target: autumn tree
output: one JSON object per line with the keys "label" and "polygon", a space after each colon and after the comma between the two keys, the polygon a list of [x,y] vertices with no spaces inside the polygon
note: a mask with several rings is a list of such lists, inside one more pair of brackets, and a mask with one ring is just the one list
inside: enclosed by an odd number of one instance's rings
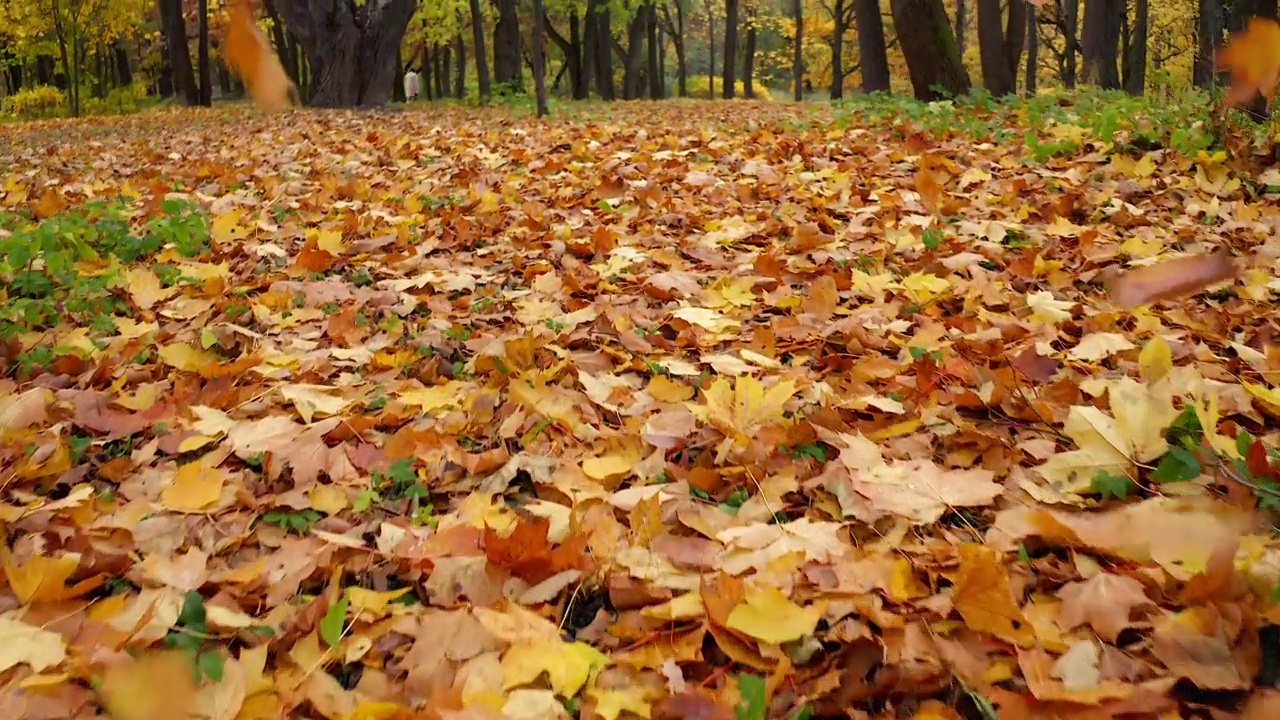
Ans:
{"label": "autumn tree", "polygon": [[862,80],[861,88],[866,93],[890,90],[890,70],[888,62],[884,27],[880,7],[880,0],[854,0],[854,7],[859,47],[859,64]]}
{"label": "autumn tree", "polygon": [[941,0],[891,0],[890,4],[895,28],[912,28],[911,32],[899,32],[899,42],[905,57],[915,97],[921,100],[935,100],[941,96],[938,89],[949,95],[962,95],[970,90],[971,82],[960,57],[954,35]]}
{"label": "autumn tree", "polygon": [[1132,95],[1142,95],[1145,91],[1150,12],[1148,0],[1134,0],[1134,16],[1132,24],[1127,22],[1123,24],[1124,50],[1122,61],[1122,84],[1126,92]]}
{"label": "autumn tree", "polygon": [[1086,6],[1086,13],[1081,38],[1081,46],[1084,64],[1084,81],[1109,89],[1120,89],[1120,77],[1117,68],[1122,20],[1126,11],[1125,0],[1091,0]]}
{"label": "autumn tree", "polygon": [[1006,0],[1007,13],[1002,10],[1001,0],[977,0],[979,46],[984,88],[996,95],[1007,95],[1016,93],[1018,69],[1021,59],[1027,20],[1027,5],[1025,0]]}
{"label": "autumn tree", "polygon": [[275,0],[280,15],[297,38],[305,53],[313,76],[308,104],[321,107],[371,107],[383,105],[389,101],[400,71],[396,59],[400,44],[416,5],[415,0],[366,0],[361,4],[348,0]]}
{"label": "autumn tree", "polygon": [[[686,19],[686,6],[687,0],[657,0],[660,4],[661,11],[659,17],[666,34],[672,38],[673,49],[676,55],[677,69],[677,93],[679,97],[688,97],[688,87],[687,83],[688,73],[685,45]],[[795,0],[796,4],[802,0]]]}
{"label": "autumn tree", "polygon": [[521,84],[521,35],[516,0],[496,0],[497,18],[494,27],[493,43],[494,47],[494,78],[497,83],[505,85],[510,89],[518,88]]}
{"label": "autumn tree", "polygon": [[794,23],[792,67],[793,95],[795,101],[800,103],[803,99],[803,64],[804,14],[802,0],[793,0],[792,9]]}
{"label": "autumn tree", "polygon": [[735,97],[737,47],[738,35],[738,22],[739,0],[725,0],[725,16],[723,58],[723,82],[722,95],[724,99],[731,99]]}

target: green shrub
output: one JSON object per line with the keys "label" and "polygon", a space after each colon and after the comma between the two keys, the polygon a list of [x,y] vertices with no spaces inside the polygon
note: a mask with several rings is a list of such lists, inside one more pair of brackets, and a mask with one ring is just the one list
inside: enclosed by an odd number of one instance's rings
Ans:
{"label": "green shrub", "polygon": [[41,85],[21,90],[4,99],[3,106],[3,111],[22,119],[37,119],[54,117],[62,112],[66,104],[66,98],[63,92],[56,87],[45,85]]}
{"label": "green shrub", "polygon": [[146,87],[143,83],[136,83],[115,89],[109,92],[105,98],[101,99],[89,97],[83,101],[82,114],[87,116],[104,115],[117,115],[134,113],[142,109],[148,98]]}
{"label": "green shrub", "polygon": [[[709,83],[707,75],[692,75],[687,78],[687,88],[691,98],[707,98],[709,94]],[[760,82],[754,82],[753,87],[756,98],[760,100],[772,100],[769,90]],[[715,99],[722,97],[723,83],[721,77],[717,76],[715,84]],[[738,79],[735,83],[735,97],[744,98],[745,94],[743,83]],[[675,87],[674,82],[671,87]]]}

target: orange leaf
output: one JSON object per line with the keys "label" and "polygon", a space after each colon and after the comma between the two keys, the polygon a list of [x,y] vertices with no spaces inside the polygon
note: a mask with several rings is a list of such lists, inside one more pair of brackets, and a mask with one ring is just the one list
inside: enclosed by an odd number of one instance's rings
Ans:
{"label": "orange leaf", "polygon": [[1233,278],[1238,272],[1236,265],[1228,253],[1221,251],[1213,254],[1178,258],[1126,272],[1108,282],[1110,293],[1114,301],[1122,307],[1132,307],[1191,294],[1207,286]]}
{"label": "orange leaf", "polygon": [[259,106],[268,111],[283,110],[288,104],[292,85],[266,39],[253,22],[253,15],[248,0],[238,0],[231,5],[229,24],[225,41],[225,57],[228,65],[244,80],[249,92]]}
{"label": "orange leaf", "polygon": [[1231,85],[1226,98],[1229,104],[1236,105],[1247,103],[1259,93],[1269,100],[1274,96],[1277,84],[1280,80],[1280,23],[1274,20],[1255,17],[1250,19],[1246,29],[1233,35],[1229,43],[1218,52],[1217,63],[1231,73]]}

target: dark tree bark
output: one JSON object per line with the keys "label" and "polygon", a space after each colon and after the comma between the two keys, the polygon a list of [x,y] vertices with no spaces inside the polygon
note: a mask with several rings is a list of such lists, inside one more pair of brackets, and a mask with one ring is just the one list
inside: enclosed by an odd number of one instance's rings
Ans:
{"label": "dark tree bark", "polygon": [[647,22],[647,14],[642,6],[634,11],[628,24],[627,33],[627,45],[624,57],[623,72],[623,97],[627,100],[632,100],[640,98],[642,94],[642,70],[644,55],[645,26]]}
{"label": "dark tree bark", "polygon": [[117,40],[113,47],[114,58],[118,83],[122,87],[132,85],[133,81],[133,75],[127,49],[122,40]]}
{"label": "dark tree bark", "polygon": [[831,68],[832,76],[829,91],[830,99],[835,100],[843,99],[843,82],[845,77],[843,59],[843,41],[845,32],[848,26],[848,4],[856,0],[835,0],[831,9],[833,24],[831,47]]}
{"label": "dark tree bark", "polygon": [[359,6],[347,0],[275,0],[281,15],[302,46],[312,73],[311,91],[307,103],[320,107],[373,107],[385,105],[391,98],[394,86],[400,80],[396,54],[415,8],[415,0],[367,0]]}
{"label": "dark tree bark", "polygon": [[451,48],[446,44],[442,44],[436,43],[435,81],[436,95],[437,99],[442,99],[446,97],[448,93],[449,77],[449,70],[452,59],[451,56]]}
{"label": "dark tree bark", "polygon": [[208,0],[198,0],[197,6],[198,18],[198,47],[197,51],[200,88],[199,95],[199,104],[210,108],[212,99],[212,80],[209,51]]}
{"label": "dark tree bark", "polygon": [[941,0],[891,0],[892,17],[896,28],[913,28],[912,32],[899,34],[899,41],[907,63],[915,97],[928,102],[942,97],[934,88],[939,87],[947,94],[954,96],[968,92],[971,87],[970,79],[961,61],[953,33]]}
{"label": "dark tree bark", "polygon": [[1135,18],[1125,57],[1124,90],[1132,95],[1139,96],[1145,93],[1148,38],[1149,30],[1149,0],[1135,0]]}
{"label": "dark tree bark", "polygon": [[754,99],[756,96],[754,88],[754,63],[757,41],[757,29],[754,17],[751,17],[747,28],[744,51],[743,82],[744,96],[749,99]]}
{"label": "dark tree bark", "polygon": [[1037,7],[1029,4],[1027,15],[1027,61],[1025,81],[1025,91],[1029,97],[1036,94],[1037,88],[1039,53],[1039,41]]}
{"label": "dark tree bark", "polygon": [[264,8],[271,21],[271,34],[279,59],[289,78],[300,90],[303,86],[300,81],[298,61],[296,57],[297,47],[287,39],[285,29],[277,11],[273,0],[264,0]]}
{"label": "dark tree bark", "polygon": [[454,97],[460,100],[465,97],[466,55],[466,50],[465,41],[460,31],[454,38],[455,59],[454,70]]}
{"label": "dark tree bark", "polygon": [[[1065,55],[1063,83],[1069,90],[1076,87],[1078,80],[1077,60],[1080,51],[1079,40],[1079,0],[1062,0],[1064,13]],[[1097,2],[1106,0],[1094,0]]]}
{"label": "dark tree bark", "polygon": [[576,13],[570,12],[569,17],[569,29],[570,35],[567,39],[555,29],[544,11],[544,25],[548,35],[559,48],[565,59],[561,69],[562,74],[567,69],[570,80],[572,97],[577,100],[587,99],[589,95],[589,87],[584,81],[584,73],[582,53],[583,49],[580,34],[579,21]]}
{"label": "dark tree bark", "polygon": [[175,90],[183,99],[187,105],[198,105],[200,100],[199,89],[196,84],[190,57],[181,0],[158,0],[158,6],[167,53]]}
{"label": "dark tree bark", "polygon": [[879,0],[855,0],[854,8],[859,42],[859,61],[862,78],[862,90],[867,93],[890,90],[890,73],[887,55],[885,35]]}
{"label": "dark tree bark", "polygon": [[[397,74],[392,89],[392,102],[404,103],[407,98],[404,88],[403,75],[406,74],[408,69],[403,61],[401,48],[397,47],[396,54],[396,60]],[[430,99],[428,91],[428,99]]]}
{"label": "dark tree bark", "polygon": [[517,13],[516,0],[497,0],[498,16],[494,31],[494,78],[497,83],[505,83],[515,87],[523,86],[520,65],[521,54],[519,21]]}
{"label": "dark tree bark", "polygon": [[956,15],[954,21],[954,31],[958,52],[962,59],[967,47],[967,39],[968,9],[966,0],[956,0]]}
{"label": "dark tree bark", "polygon": [[583,99],[589,98],[592,79],[595,75],[596,57],[596,23],[595,0],[587,0],[582,19],[582,30],[581,77],[585,92]]}
{"label": "dark tree bark", "polygon": [[1120,89],[1120,79],[1117,67],[1122,16],[1125,12],[1125,0],[1092,0],[1087,6],[1081,40],[1081,46],[1084,63],[1084,81],[1108,89]]}
{"label": "dark tree bark", "polygon": [[1193,66],[1193,82],[1197,87],[1208,88],[1214,84],[1216,65],[1216,53],[1223,43],[1223,9],[1222,0],[1198,0],[1197,27],[1197,52]]}
{"label": "dark tree bark", "polygon": [[704,0],[707,13],[708,23],[708,99],[713,99],[715,96],[715,39],[716,34],[713,8],[711,4],[712,0]]}
{"label": "dark tree bark", "polygon": [[545,71],[545,41],[543,29],[545,17],[545,13],[542,0],[533,0],[533,35],[531,48],[535,90],[536,111],[537,117],[545,117],[548,113],[548,104]]}
{"label": "dark tree bark", "polygon": [[473,39],[479,89],[481,98],[487,100],[492,96],[492,90],[485,41],[483,18],[480,0],[470,0],[471,21],[473,32]]}
{"label": "dark tree bark", "polygon": [[660,35],[657,20],[657,14],[656,7],[652,4],[641,7],[646,16],[646,23],[647,70],[649,89],[649,98],[656,100],[665,97],[663,69],[660,59]]}
{"label": "dark tree bark", "polygon": [[727,99],[734,99],[736,91],[736,71],[738,47],[739,0],[725,0],[726,19],[724,32],[723,67],[723,79],[722,98]]}
{"label": "dark tree bark", "polygon": [[804,71],[803,54],[803,0],[793,0],[792,8],[795,24],[795,36],[793,40],[792,74],[793,86],[793,99],[797,102],[803,102],[803,75]]}
{"label": "dark tree bark", "polygon": [[594,13],[594,33],[595,45],[593,49],[597,87],[597,93],[601,99],[608,101],[616,100],[612,46],[613,40],[610,12],[608,6],[598,6]]}
{"label": "dark tree bark", "polygon": [[1023,41],[1026,29],[1026,2],[1022,0],[1007,0],[1009,10],[1005,29],[1001,27],[1003,20],[1000,0],[978,0],[978,35],[984,86],[991,94],[1006,95],[1017,93],[1017,73],[1021,58]]}
{"label": "dark tree bark", "polygon": [[664,2],[662,6],[662,16],[666,33],[671,36],[676,57],[677,67],[677,96],[682,97],[688,97],[687,74],[687,68],[685,50],[685,30],[684,13],[682,0],[675,0],[675,15],[672,15],[670,2]]}

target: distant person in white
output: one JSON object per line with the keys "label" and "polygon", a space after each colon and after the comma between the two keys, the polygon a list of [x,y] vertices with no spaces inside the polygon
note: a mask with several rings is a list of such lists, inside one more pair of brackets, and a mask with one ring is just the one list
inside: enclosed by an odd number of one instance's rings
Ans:
{"label": "distant person in white", "polygon": [[411,103],[417,99],[419,92],[419,76],[411,67],[406,73],[404,77],[404,89],[406,100]]}

